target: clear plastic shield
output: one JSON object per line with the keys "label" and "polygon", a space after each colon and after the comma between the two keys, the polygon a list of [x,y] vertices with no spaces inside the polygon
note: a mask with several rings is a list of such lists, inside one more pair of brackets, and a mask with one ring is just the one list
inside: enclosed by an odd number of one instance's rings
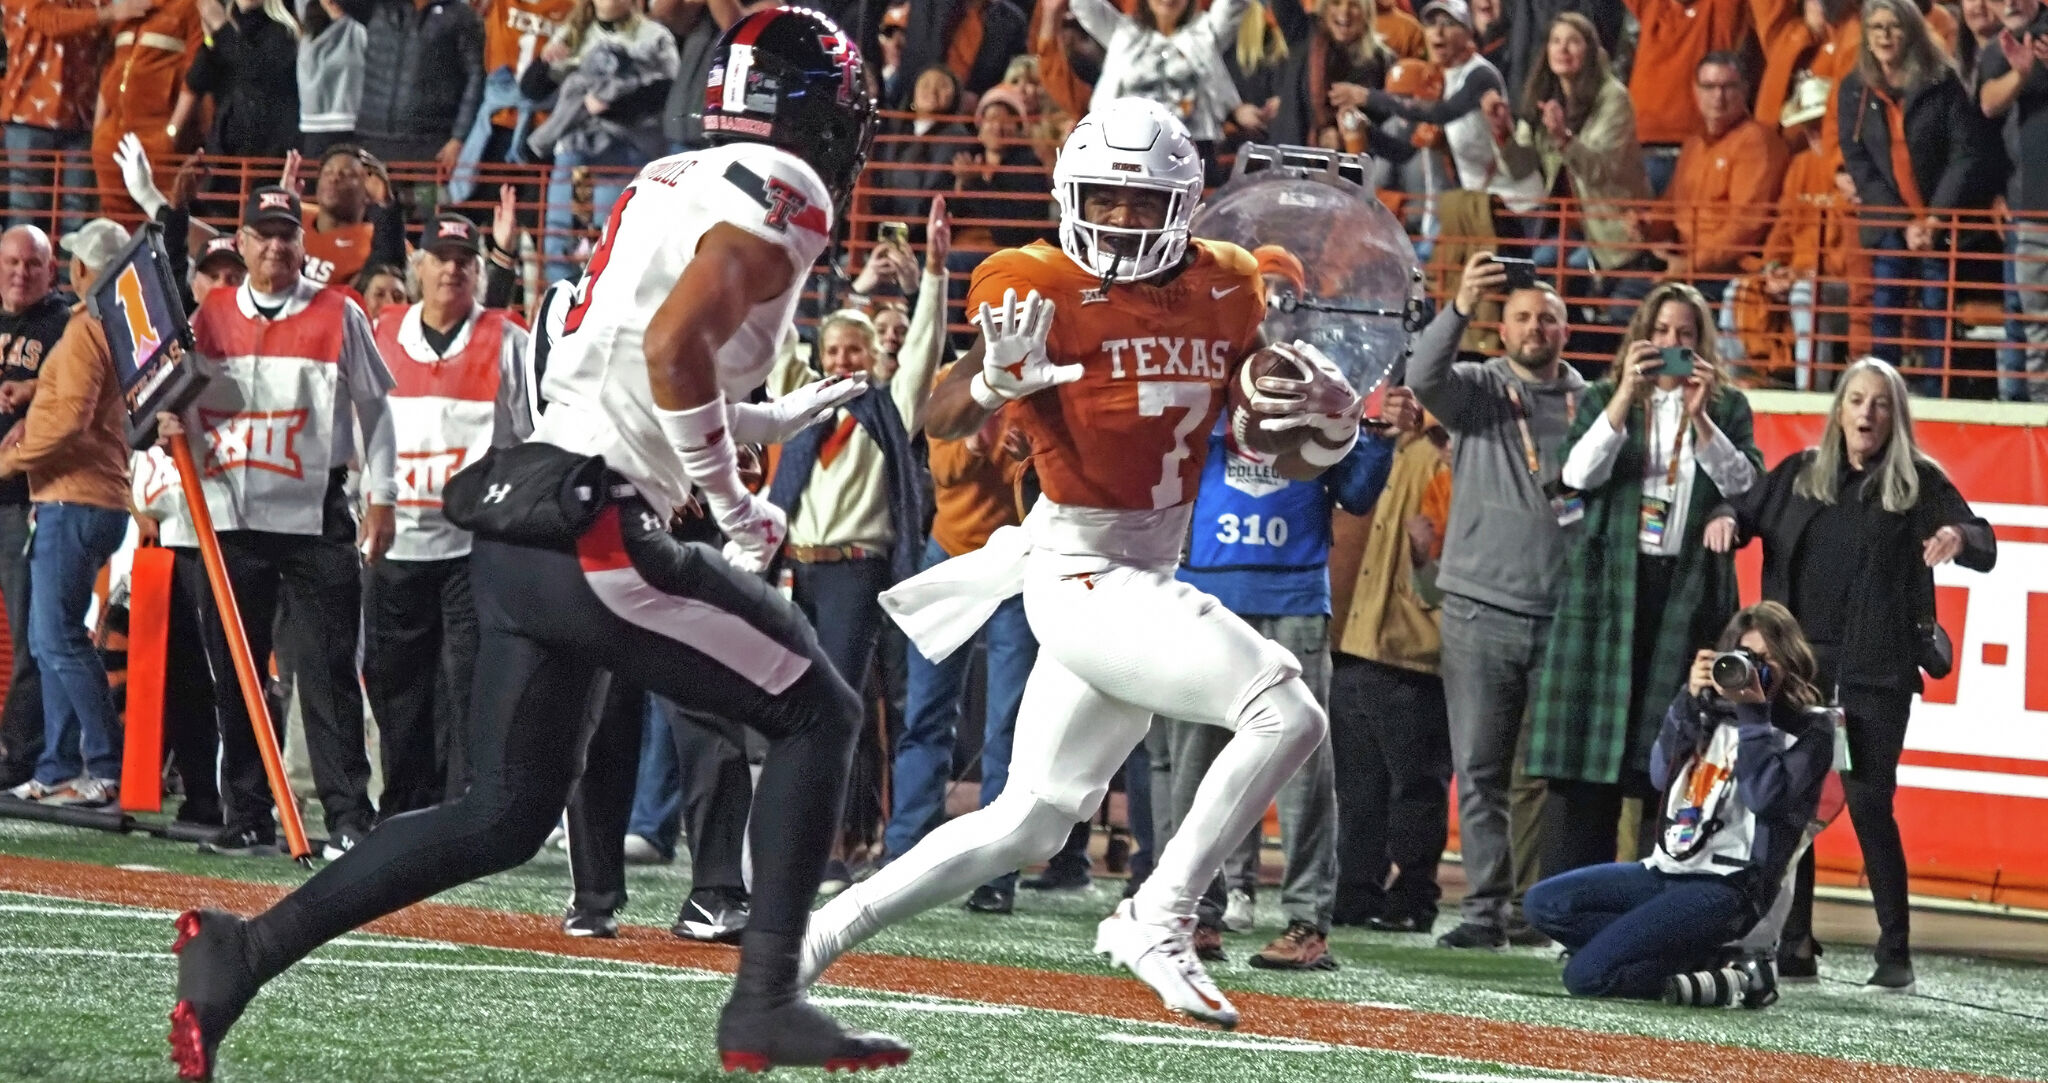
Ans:
{"label": "clear plastic shield", "polygon": [[[1406,321],[1421,296],[1416,254],[1403,226],[1367,189],[1351,180],[1335,155],[1298,148],[1249,147],[1242,151],[1238,175],[1212,195],[1191,223],[1194,236],[1228,241],[1250,249],[1276,244],[1294,255],[1303,266],[1307,287],[1298,293],[1287,287],[1269,289],[1265,334],[1270,341],[1307,340],[1337,362],[1361,394],[1368,394],[1386,379],[1405,355],[1409,335]],[[1266,163],[1249,173],[1242,162]]]}

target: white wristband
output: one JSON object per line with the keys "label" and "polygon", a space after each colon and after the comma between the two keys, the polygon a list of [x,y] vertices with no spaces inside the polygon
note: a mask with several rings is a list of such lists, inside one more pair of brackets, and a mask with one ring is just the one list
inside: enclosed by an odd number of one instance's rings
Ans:
{"label": "white wristband", "polygon": [[970,378],[969,391],[972,400],[984,409],[992,412],[1001,408],[1008,400],[997,392],[988,384],[985,373],[977,372]]}
{"label": "white wristband", "polygon": [[716,515],[743,503],[748,495],[738,473],[735,445],[729,434],[726,403],[721,393],[705,404],[679,411],[669,411],[656,406],[654,414],[671,446],[677,453],[690,480],[703,489]]}

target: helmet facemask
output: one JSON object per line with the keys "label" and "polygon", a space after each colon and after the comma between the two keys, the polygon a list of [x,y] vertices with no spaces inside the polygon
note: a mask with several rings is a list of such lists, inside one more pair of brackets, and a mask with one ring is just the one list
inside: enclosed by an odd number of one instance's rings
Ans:
{"label": "helmet facemask", "polygon": [[[1200,195],[1174,183],[1137,178],[1075,179],[1058,185],[1054,194],[1061,213],[1060,238],[1062,249],[1078,264],[1109,282],[1128,283],[1153,277],[1177,265],[1184,255],[1190,234],[1188,226]],[[1131,228],[1088,222],[1084,207],[1087,188],[1133,187],[1162,192],[1167,198],[1167,208],[1160,228]]]}

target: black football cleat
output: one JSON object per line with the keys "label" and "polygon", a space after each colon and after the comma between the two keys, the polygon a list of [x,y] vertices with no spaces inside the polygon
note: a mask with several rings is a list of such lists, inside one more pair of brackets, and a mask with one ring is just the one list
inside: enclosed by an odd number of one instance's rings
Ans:
{"label": "black football cleat", "polygon": [[784,1004],[766,1007],[729,1002],[721,1013],[716,1042],[724,1071],[758,1073],[777,1067],[822,1067],[829,1071],[855,1071],[895,1067],[907,1063],[912,1051],[905,1042],[886,1034],[849,1030],[800,996]]}
{"label": "black football cleat", "polygon": [[183,913],[175,922],[178,934],[172,950],[178,957],[178,1000],[170,1016],[172,1059],[182,1080],[195,1081],[212,1080],[218,1046],[262,984],[248,960],[247,923],[236,915],[216,910],[196,910]]}
{"label": "black football cleat", "polygon": [[561,926],[562,932],[571,938],[606,939],[617,939],[619,928],[615,915],[610,911],[572,907],[565,912]]}

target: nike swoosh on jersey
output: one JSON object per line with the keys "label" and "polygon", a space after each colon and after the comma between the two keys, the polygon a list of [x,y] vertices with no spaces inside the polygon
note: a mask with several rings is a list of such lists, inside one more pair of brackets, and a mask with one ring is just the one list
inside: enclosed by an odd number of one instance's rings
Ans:
{"label": "nike swoosh on jersey", "polygon": [[1236,285],[1222,288],[1211,287],[1210,291],[1213,300],[1222,298],[1234,292],[1240,287]]}

